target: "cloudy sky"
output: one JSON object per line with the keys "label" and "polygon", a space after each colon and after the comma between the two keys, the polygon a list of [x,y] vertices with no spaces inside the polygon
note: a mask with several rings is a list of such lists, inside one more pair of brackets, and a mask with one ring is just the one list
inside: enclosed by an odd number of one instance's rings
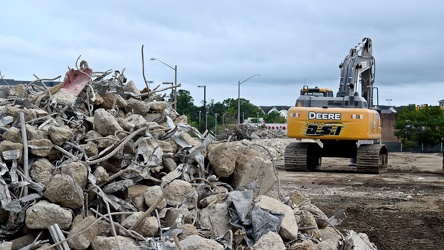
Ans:
{"label": "cloudy sky", "polygon": [[380,105],[406,105],[411,103],[437,105],[444,97],[444,2],[437,0],[370,1],[292,0],[194,0],[178,0],[160,1],[144,0],[108,1],[4,0],[0,3],[1,10],[0,21],[0,71],[3,78],[21,80],[34,80],[34,74],[41,78],[52,78],[64,74],[69,67],[75,67],[76,60],[80,55],[94,71],[117,70],[125,69],[125,75],[141,89],[145,86],[142,74],[141,46],[144,45],[146,79],[154,82],[151,86],[174,81],[174,71],[160,62],[148,60],[153,56],[173,67],[177,65],[178,81],[182,84],[181,88],[190,91],[197,106],[203,99],[203,90],[196,85],[206,85],[208,101],[213,99],[218,102],[228,98],[238,98],[238,81],[243,81],[255,74],[260,74],[241,84],[241,97],[249,100],[256,105],[293,105],[303,85],[330,87],[336,93],[339,83],[339,64],[353,47],[365,37],[373,39],[373,54],[376,60],[376,80],[374,85],[378,87]]}

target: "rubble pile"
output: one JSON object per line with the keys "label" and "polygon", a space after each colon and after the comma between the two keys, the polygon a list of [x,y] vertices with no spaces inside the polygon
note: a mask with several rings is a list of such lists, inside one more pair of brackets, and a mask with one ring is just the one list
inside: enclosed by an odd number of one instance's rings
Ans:
{"label": "rubble pile", "polygon": [[256,124],[247,123],[245,124],[237,124],[230,128],[226,128],[219,131],[216,137],[217,141],[234,141],[246,139],[248,140],[261,139],[283,138],[287,137],[284,131],[278,130],[269,130],[265,125],[261,125],[257,126]]}
{"label": "rubble pile", "polygon": [[279,197],[272,198],[264,194],[279,182],[274,163],[274,152],[253,141],[245,140],[219,142],[209,133],[201,133],[188,125],[185,116],[179,116],[163,98],[161,90],[145,88],[142,92],[120,72],[94,73],[83,60],[78,69],[69,69],[62,84],[47,88],[44,79],[26,85],[0,86],[0,199],[0,249],[243,249],[375,249],[366,236],[352,232],[345,236],[333,227],[342,217],[342,213],[329,218],[306,198],[296,191],[285,197],[279,192]]}

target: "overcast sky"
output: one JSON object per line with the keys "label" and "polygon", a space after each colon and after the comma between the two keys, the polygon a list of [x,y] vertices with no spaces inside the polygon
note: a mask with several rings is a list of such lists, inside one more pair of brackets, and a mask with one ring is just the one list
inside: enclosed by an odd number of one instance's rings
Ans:
{"label": "overcast sky", "polygon": [[141,89],[145,86],[142,74],[141,46],[144,45],[146,79],[154,81],[152,88],[163,82],[174,82],[174,71],[158,61],[148,60],[153,56],[173,67],[177,65],[178,82],[182,84],[181,88],[190,91],[197,106],[203,99],[203,90],[196,85],[206,85],[208,100],[222,101],[228,98],[238,98],[238,81],[243,81],[255,74],[261,74],[241,84],[241,97],[249,100],[255,105],[293,105],[303,85],[328,87],[337,92],[339,83],[339,64],[353,47],[365,37],[373,39],[373,52],[376,62],[376,80],[374,85],[378,87],[380,104],[389,105],[425,104],[438,105],[438,101],[444,99],[444,2],[439,0],[367,1],[264,0],[186,1],[182,0],[156,1],[145,0],[105,1],[37,1],[3,0],[0,4],[0,71],[3,78],[21,80],[34,80],[34,74],[41,78],[52,78],[66,73],[68,67],[74,67],[77,57],[87,61],[94,71],[117,70],[125,69],[125,75]]}

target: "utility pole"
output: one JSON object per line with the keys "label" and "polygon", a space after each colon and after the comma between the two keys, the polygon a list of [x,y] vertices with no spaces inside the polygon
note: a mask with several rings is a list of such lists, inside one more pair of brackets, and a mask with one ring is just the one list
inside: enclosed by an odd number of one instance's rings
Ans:
{"label": "utility pole", "polygon": [[240,85],[243,83],[256,76],[261,76],[260,74],[256,74],[251,76],[250,77],[243,81],[238,81],[238,124],[241,124],[240,119],[240,101],[241,103],[240,98]]}

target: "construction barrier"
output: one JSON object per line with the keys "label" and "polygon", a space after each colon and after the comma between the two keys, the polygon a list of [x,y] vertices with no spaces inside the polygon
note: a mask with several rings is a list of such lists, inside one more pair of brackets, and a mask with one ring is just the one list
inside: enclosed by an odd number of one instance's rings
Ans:
{"label": "construction barrier", "polygon": [[280,130],[282,131],[286,131],[287,129],[287,124],[284,123],[284,124],[267,123],[266,123],[264,124],[267,128],[268,129],[274,131]]}

